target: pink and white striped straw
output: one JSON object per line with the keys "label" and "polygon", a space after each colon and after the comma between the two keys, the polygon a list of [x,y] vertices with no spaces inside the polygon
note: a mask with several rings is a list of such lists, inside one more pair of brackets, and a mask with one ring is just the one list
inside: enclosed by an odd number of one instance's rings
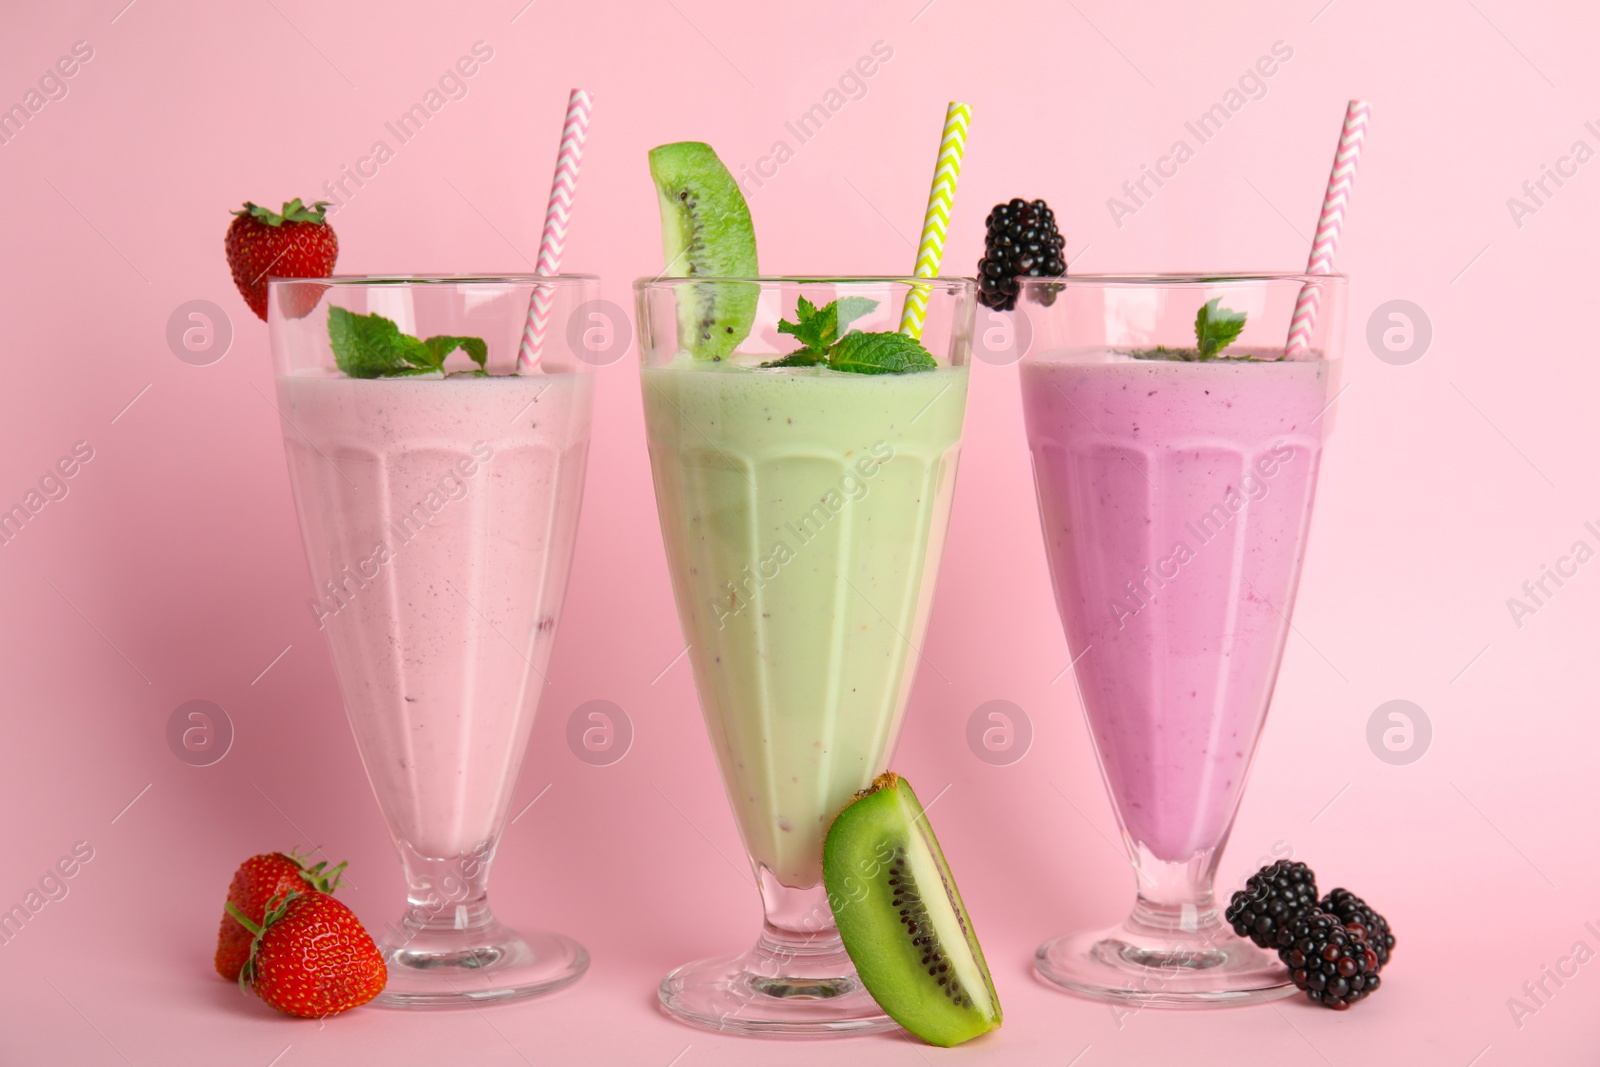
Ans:
{"label": "pink and white striped straw", "polygon": [[[1306,270],[1307,275],[1324,275],[1333,273],[1333,262],[1343,225],[1351,188],[1370,119],[1370,104],[1359,100],[1350,100],[1348,106]],[[1321,287],[1311,284],[1302,287],[1292,316],[1286,352],[1289,356],[1303,355],[1308,349],[1319,305]]]}
{"label": "pink and white striped straw", "polygon": [[[556,275],[560,269],[575,190],[589,124],[592,99],[590,92],[576,88],[571,91],[535,269],[538,275]],[[517,360],[518,373],[524,373],[537,365],[549,323],[552,297],[549,287],[539,286],[534,291]]]}

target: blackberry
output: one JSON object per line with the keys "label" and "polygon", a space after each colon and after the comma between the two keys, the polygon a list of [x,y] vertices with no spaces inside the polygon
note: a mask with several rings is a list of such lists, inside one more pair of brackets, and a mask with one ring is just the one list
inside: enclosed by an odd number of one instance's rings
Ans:
{"label": "blackberry", "polygon": [[1318,906],[1321,911],[1337,916],[1348,927],[1358,927],[1377,957],[1377,966],[1381,970],[1388,962],[1396,941],[1385,918],[1373,910],[1362,898],[1343,888],[1335,888],[1322,898]]}
{"label": "blackberry", "polygon": [[1357,928],[1347,928],[1340,916],[1314,910],[1289,923],[1286,947],[1279,948],[1279,957],[1289,969],[1294,984],[1314,1002],[1341,1011],[1376,990],[1380,984],[1377,955]]}
{"label": "blackberry", "polygon": [[[978,264],[979,302],[995,310],[1014,309],[1019,287],[1017,277],[1058,277],[1065,276],[1064,239],[1057,229],[1053,213],[1043,199],[1029,202],[1017,197],[994,208],[986,219],[985,254]],[[1042,303],[1053,303],[1055,291],[1045,290],[1039,294]]]}
{"label": "blackberry", "polygon": [[1245,889],[1234,893],[1224,916],[1237,935],[1248,938],[1261,948],[1276,949],[1288,944],[1285,939],[1290,923],[1317,907],[1317,891],[1314,874],[1304,863],[1278,859],[1274,864],[1263,867],[1247,880]]}

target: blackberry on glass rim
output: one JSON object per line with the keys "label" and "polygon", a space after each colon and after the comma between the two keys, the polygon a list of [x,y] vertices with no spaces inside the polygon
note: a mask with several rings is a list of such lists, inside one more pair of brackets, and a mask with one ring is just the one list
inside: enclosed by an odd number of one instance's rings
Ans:
{"label": "blackberry on glass rim", "polygon": [[[1053,213],[1043,199],[1028,201],[1015,197],[1007,203],[996,205],[986,219],[985,253],[977,268],[980,303],[994,310],[1011,310],[1015,307],[1019,277],[1057,277],[1065,275],[1064,238],[1058,231]],[[1052,287],[1036,289],[1037,300],[1046,305],[1054,302],[1055,292]]]}

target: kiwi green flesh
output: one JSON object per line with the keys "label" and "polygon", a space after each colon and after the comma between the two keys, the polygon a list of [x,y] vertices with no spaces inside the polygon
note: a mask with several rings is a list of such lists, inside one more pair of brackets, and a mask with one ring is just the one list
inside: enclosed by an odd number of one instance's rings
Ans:
{"label": "kiwi green flesh", "polygon": [[999,1027],[1001,1007],[973,927],[934,834],[909,782],[889,772],[842,811],[830,828],[824,844],[824,882],[843,943],[863,983],[882,1009],[902,1027],[933,1045],[950,1047]]}
{"label": "kiwi green flesh", "polygon": [[[665,263],[664,277],[748,278],[759,274],[754,231],[748,207],[735,181],[709,145],[697,142],[681,142],[657,147],[649,153],[650,170],[658,191]],[[731,354],[749,333],[755,317],[759,292],[755,285],[709,281],[703,285],[678,289],[679,342],[697,359],[721,359]]]}

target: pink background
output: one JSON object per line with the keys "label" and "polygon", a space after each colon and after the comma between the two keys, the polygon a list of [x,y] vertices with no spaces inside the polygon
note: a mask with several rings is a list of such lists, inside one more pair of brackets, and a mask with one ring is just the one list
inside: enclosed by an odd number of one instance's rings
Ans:
{"label": "pink background", "polygon": [[[1572,345],[1595,242],[1600,166],[1582,168],[1518,226],[1505,201],[1589,132],[1600,84],[1591,55],[1600,17],[1560,3],[1260,0],[1215,6],[827,2],[770,9],[721,0],[363,5],[98,1],[9,5],[0,20],[0,104],[10,105],[80,39],[95,54],[0,152],[5,229],[0,308],[7,344],[0,501],[9,507],[80,439],[95,457],[0,555],[5,736],[0,745],[0,907],[16,903],[80,840],[94,856],[0,953],[0,1060],[6,1063],[530,1063],[1110,1063],[1591,1064],[1600,1038],[1600,963],[1590,963],[1517,1020],[1507,1002],[1598,929],[1593,635],[1600,620],[1600,563],[1589,564],[1518,628],[1505,603],[1599,521],[1592,428],[1600,362]],[[644,150],[669,139],[706,139],[733,165],[753,164],[880,39],[894,56],[751,200],[769,273],[908,271],[945,100],[970,102],[975,117],[946,260],[949,274],[973,269],[988,206],[1017,194],[1050,199],[1080,271],[1297,267],[1303,262],[1346,97],[1365,96],[1375,113],[1339,263],[1352,277],[1347,376],[1278,697],[1220,881],[1229,890],[1276,845],[1377,902],[1399,930],[1383,993],[1343,1015],[1297,1003],[1200,1014],[1146,1012],[1127,1018],[1035,984],[1028,963],[1041,938],[1120,917],[1133,889],[1075,700],[1045,575],[1012,367],[977,365],[944,572],[896,766],[939,802],[934,817],[995,969],[1008,1020],[1001,1032],[950,1054],[885,1037],[824,1045],[760,1044],[688,1030],[656,1015],[653,985],[674,964],[749,944],[759,915],[695,703],[654,516],[632,354],[601,370],[587,503],[559,645],[514,810],[548,790],[506,834],[495,882],[502,915],[576,935],[595,958],[587,978],[552,999],[478,1012],[412,1015],[366,1010],[318,1024],[280,1018],[211,974],[213,934],[231,869],[250,852],[318,842],[354,865],[346,900],[373,926],[395,915],[402,885],[304,600],[308,586],[272,407],[265,332],[234,293],[220,252],[228,208],[315,195],[481,39],[494,57],[337,215],[342,272],[529,270],[567,88],[593,89],[597,108],[565,266],[601,274],[614,302],[661,260]],[[1105,200],[1156,158],[1280,39],[1294,54],[1150,202],[1116,226]],[[171,711],[192,698],[221,704],[237,729],[229,755],[205,769],[180,763],[164,740]],[[636,735],[626,758],[605,768],[580,763],[563,740],[568,715],[591,698],[625,708]],[[168,315],[193,298],[223,306],[237,333],[227,357],[207,367],[180,362],[164,340]],[[980,763],[964,741],[968,716],[994,698],[1023,707],[1036,736],[1011,766]],[[1410,366],[1380,361],[1365,340],[1368,317],[1396,298],[1415,302],[1432,322],[1432,348]],[[1425,757],[1396,767],[1368,750],[1367,719],[1388,699],[1414,700],[1433,723]]]}

